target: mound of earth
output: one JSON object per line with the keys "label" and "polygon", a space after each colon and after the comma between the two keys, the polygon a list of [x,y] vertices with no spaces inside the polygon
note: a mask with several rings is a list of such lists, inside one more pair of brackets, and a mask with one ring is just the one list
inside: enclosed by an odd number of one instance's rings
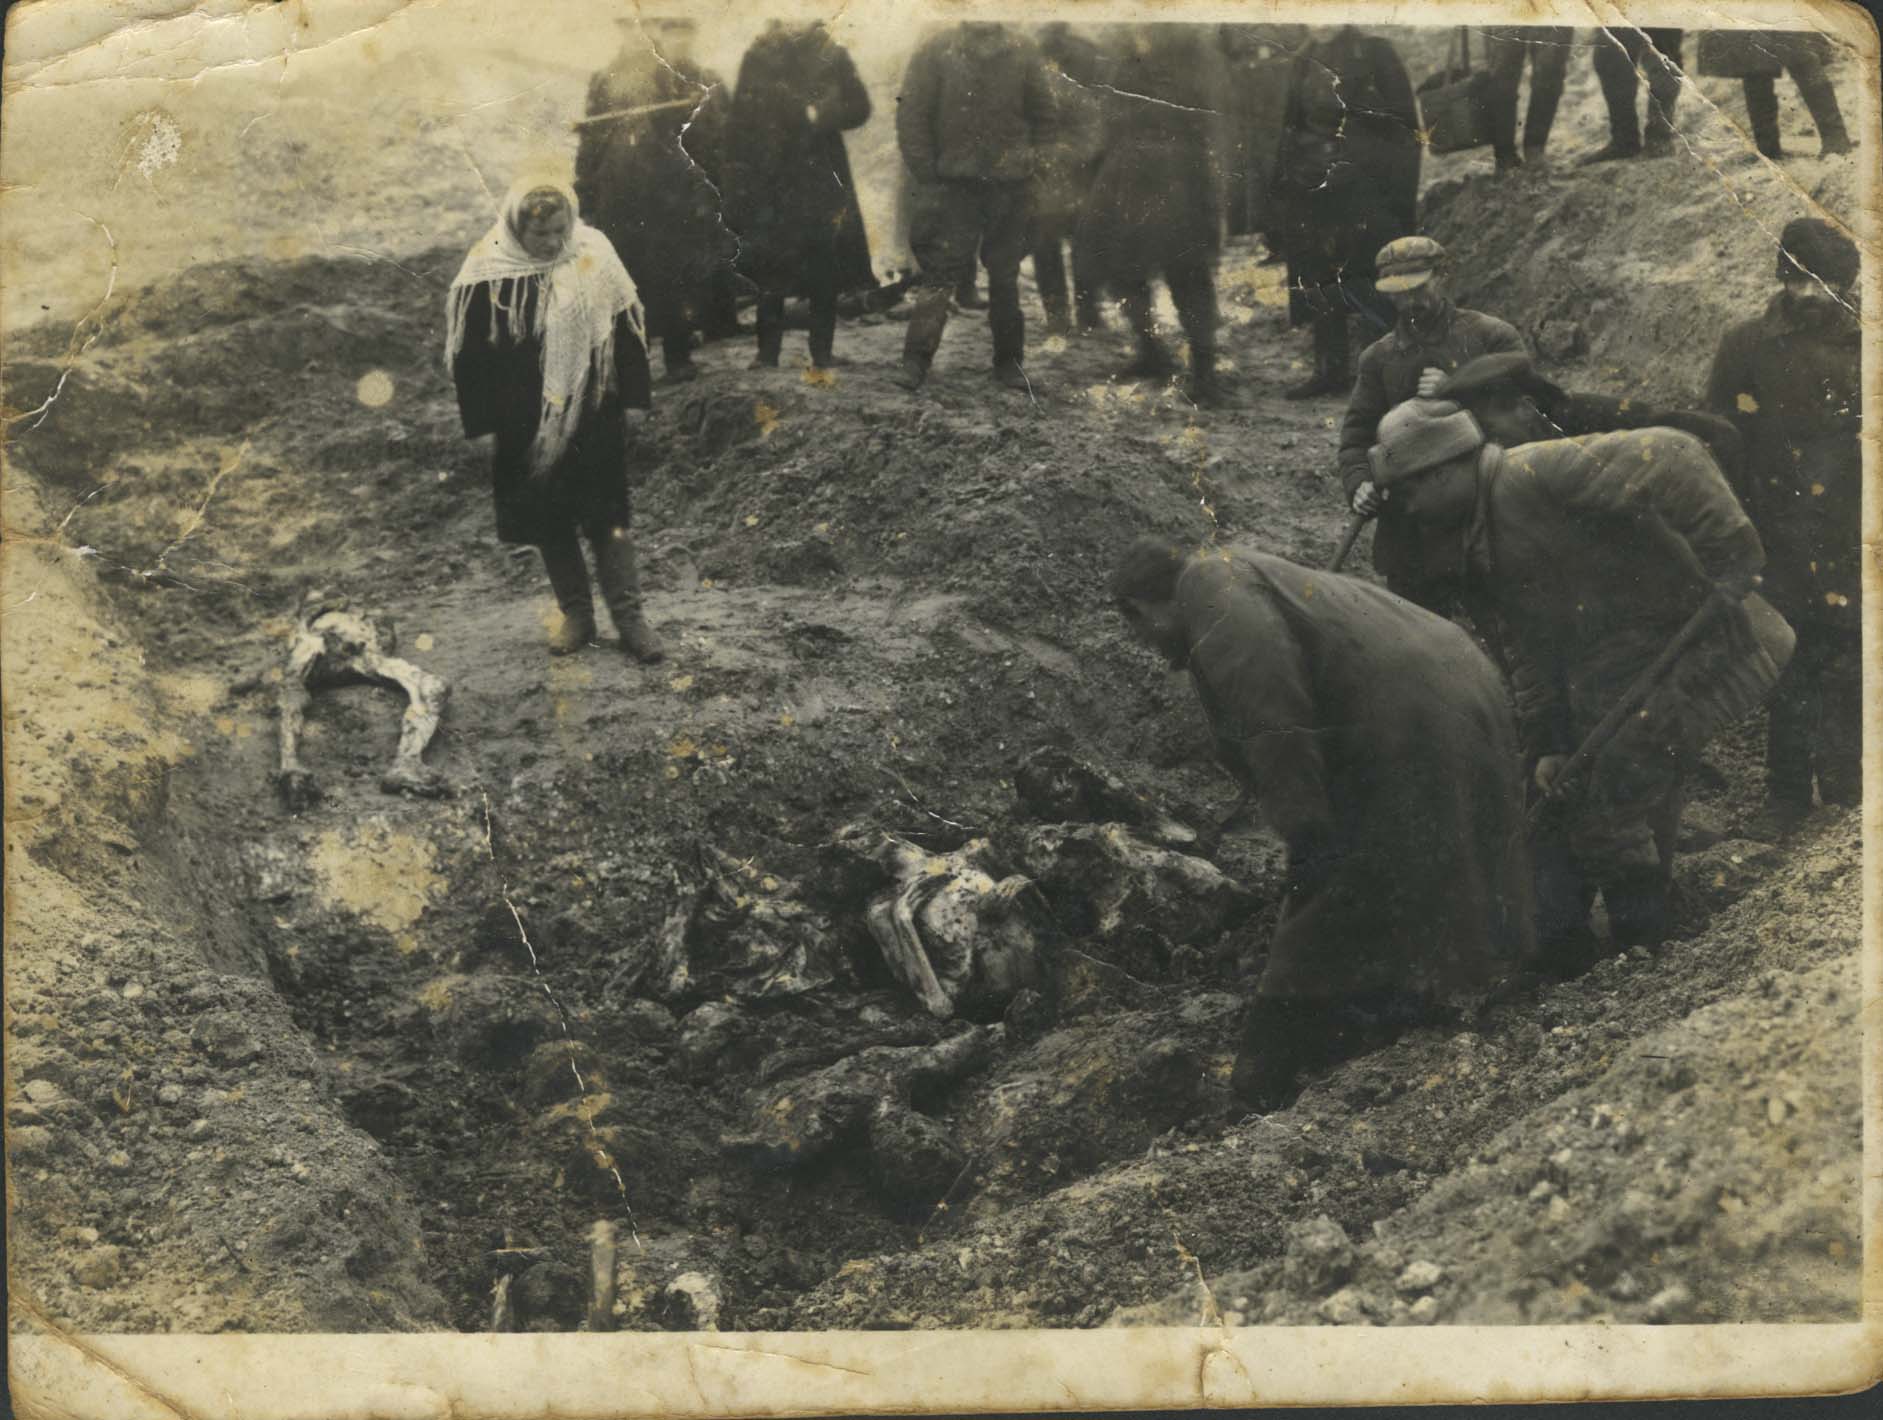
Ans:
{"label": "mound of earth", "polygon": [[[1237,890],[1163,916],[1153,889],[1096,898],[1091,874],[1041,875],[1038,910],[1052,988],[975,1022],[935,1019],[890,973],[865,916],[886,881],[852,850],[885,834],[941,859],[977,838],[997,880],[1035,853],[1043,816],[1197,829],[1230,804],[1187,685],[1128,642],[1103,590],[1119,548],[1145,530],[1324,561],[1345,522],[1330,452],[1338,402],[1284,403],[1307,349],[1284,325],[1280,270],[1239,245],[1224,260],[1224,354],[1241,392],[1230,409],[1199,412],[1172,387],[1119,382],[1123,333],[1035,345],[1036,399],[994,389],[982,318],[958,316],[922,397],[893,387],[898,321],[846,322],[839,371],[747,371],[745,346],[707,346],[697,384],[661,388],[637,458],[636,532],[668,664],[643,670],[605,646],[552,662],[542,633],[555,612],[536,558],[493,541],[483,448],[465,445],[439,357],[443,290],[461,250],[443,245],[396,258],[237,259],[124,295],[81,330],[41,328],[8,347],[12,427],[7,515],[9,1009],[14,1291],[50,1323],[86,1329],[578,1328],[594,1222],[620,1227],[616,1324],[640,1327],[1082,1325],[1214,1315],[1254,1320],[1848,1319],[1856,1315],[1855,821],[1826,815],[1783,849],[1738,836],[1759,799],[1762,724],[1753,718],[1710,747],[1688,816],[1678,941],[1445,1030],[1425,1029],[1317,1078],[1291,1111],[1232,1119],[1225,1089],[1242,987],[1261,959],[1280,893],[1279,845],[1260,831],[1231,838],[1217,860]],[[1752,234],[1780,222],[1763,194],[1741,222],[1704,164],[1490,182],[1482,153],[1434,169],[1433,227],[1457,249],[1467,297],[1538,325],[1605,291],[1617,315],[1584,314],[1586,364],[1548,364],[1560,377],[1680,392],[1679,366],[1758,300]],[[454,685],[431,759],[455,789],[443,802],[386,798],[377,783],[398,736],[399,699],[364,686],[315,696],[302,753],[326,798],[298,817],[274,801],[274,692],[299,594],[318,585],[390,613],[402,651]],[[1747,248],[1745,295],[1709,290],[1683,224],[1649,222],[1646,185],[1674,180],[1695,218]],[[1584,220],[1625,226],[1631,267],[1522,255],[1524,233]],[[1040,789],[1041,763],[1087,765],[1079,792]],[[817,1148],[774,1148],[783,1119]]]}

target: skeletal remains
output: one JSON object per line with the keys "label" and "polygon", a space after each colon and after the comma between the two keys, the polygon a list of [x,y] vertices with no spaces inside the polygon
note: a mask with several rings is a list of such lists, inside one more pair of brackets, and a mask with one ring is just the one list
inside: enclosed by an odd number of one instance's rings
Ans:
{"label": "skeletal remains", "polygon": [[396,647],[396,632],[390,620],[378,611],[353,612],[346,597],[315,589],[303,597],[279,691],[280,764],[275,784],[286,809],[300,812],[320,799],[320,788],[297,754],[307,704],[313,690],[362,683],[396,686],[409,698],[393,763],[380,780],[381,791],[439,798],[450,792],[445,779],[422,763],[422,755],[436,732],[450,692],[447,681],[391,654]]}

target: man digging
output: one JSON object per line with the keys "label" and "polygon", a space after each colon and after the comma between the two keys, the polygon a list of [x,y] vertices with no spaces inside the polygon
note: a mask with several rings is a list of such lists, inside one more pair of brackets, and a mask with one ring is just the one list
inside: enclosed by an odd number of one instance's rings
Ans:
{"label": "man digging", "polygon": [[1226,829],[1252,801],[1288,848],[1288,889],[1267,962],[1247,1012],[1231,1089],[1250,1108],[1273,1111],[1292,1100],[1300,1073],[1357,1051],[1382,1022],[1399,1024],[1486,993],[1499,977],[1524,965],[1533,948],[1529,867],[1525,850],[1515,733],[1498,673],[1462,629],[1377,587],[1265,555],[1185,550],[1167,539],[1145,537],[1134,543],[1111,581],[1116,603],[1136,637],[1192,677],[1222,763],[1244,791]]}

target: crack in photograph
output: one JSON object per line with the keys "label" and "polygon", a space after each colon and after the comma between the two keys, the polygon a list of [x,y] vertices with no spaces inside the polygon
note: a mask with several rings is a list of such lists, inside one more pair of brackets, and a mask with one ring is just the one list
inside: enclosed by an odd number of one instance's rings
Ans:
{"label": "crack in photograph", "polygon": [[[34,0],[7,11],[0,286],[4,340],[5,1141],[12,1385],[23,1415],[447,1415],[486,1383],[509,1413],[713,1414],[1237,1404],[1851,1389],[1883,1374],[1864,1108],[1877,874],[1865,847],[1865,604],[1879,595],[1875,378],[1879,45],[1869,14],[1847,3],[1499,7],[429,0]],[[582,1354],[678,1370],[598,1400]],[[397,1366],[345,1348],[391,1335],[445,1349]],[[268,1389],[292,1368],[333,1410]]]}

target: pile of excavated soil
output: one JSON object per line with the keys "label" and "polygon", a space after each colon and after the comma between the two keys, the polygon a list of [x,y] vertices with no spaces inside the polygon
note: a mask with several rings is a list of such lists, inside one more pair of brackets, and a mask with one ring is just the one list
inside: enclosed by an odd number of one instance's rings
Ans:
{"label": "pile of excavated soil", "polygon": [[[1119,548],[1147,529],[1324,560],[1345,519],[1330,458],[1339,401],[1286,404],[1306,343],[1281,325],[1279,271],[1238,246],[1223,265],[1235,406],[1200,413],[1169,389],[1117,383],[1123,334],[1035,345],[1036,401],[991,386],[983,318],[959,316],[921,397],[890,384],[901,324],[845,323],[838,372],[753,371],[744,344],[707,346],[696,385],[660,388],[639,458],[635,529],[669,663],[643,670],[604,646],[551,662],[542,635],[554,611],[536,557],[494,543],[482,446],[465,445],[437,355],[443,292],[459,250],[432,246],[385,259],[238,259],[121,296],[83,334],[46,327],[10,340],[8,402],[47,410],[11,431],[6,626],[13,1291],[53,1323],[91,1329],[485,1327],[501,1292],[511,1325],[570,1330],[582,1322],[590,1225],[622,1228],[620,1326],[1080,1325],[1193,1316],[1200,1279],[1219,1313],[1254,1320],[1850,1319],[1856,1313],[1856,825],[1828,815],[1783,849],[1738,836],[1760,793],[1757,718],[1710,747],[1687,821],[1679,941],[1447,1029],[1424,1029],[1317,1079],[1291,1111],[1234,1120],[1225,1090],[1241,993],[1277,908],[1276,844],[1259,831],[1230,839],[1219,861],[1246,892],[1184,939],[1142,903],[1133,933],[1104,939],[1089,901],[1055,887],[1049,999],[979,1028],[983,1063],[793,1167],[749,1141],[860,1050],[917,1050],[956,1038],[894,983],[862,921],[873,878],[831,843],[889,831],[939,855],[978,835],[1004,871],[1026,856],[1036,812],[1016,789],[1025,757],[1051,747],[1116,777],[1110,802],[1203,825],[1230,803],[1188,688],[1127,641],[1102,589]],[[1672,392],[1722,324],[1758,302],[1702,295],[1685,222],[1718,221],[1716,177],[1680,161],[1593,176],[1559,171],[1435,192],[1433,224],[1459,254],[1466,297],[1496,310],[1561,290],[1626,294],[1644,269],[1676,273],[1632,310],[1706,310],[1709,331],[1650,352],[1645,330],[1581,307],[1593,384],[1625,357],[1646,389]],[[456,791],[442,802],[386,798],[376,786],[398,736],[399,698],[363,686],[316,696],[302,754],[326,797],[297,817],[273,799],[274,699],[293,607],[315,585],[387,613],[405,653],[455,687],[430,759]],[[722,946],[781,903],[814,930],[817,991],[752,997]],[[1520,266],[1518,232],[1623,222],[1624,273],[1555,253]],[[1690,216],[1679,227],[1621,218],[1645,183]],[[676,974],[674,942],[703,952]]]}

